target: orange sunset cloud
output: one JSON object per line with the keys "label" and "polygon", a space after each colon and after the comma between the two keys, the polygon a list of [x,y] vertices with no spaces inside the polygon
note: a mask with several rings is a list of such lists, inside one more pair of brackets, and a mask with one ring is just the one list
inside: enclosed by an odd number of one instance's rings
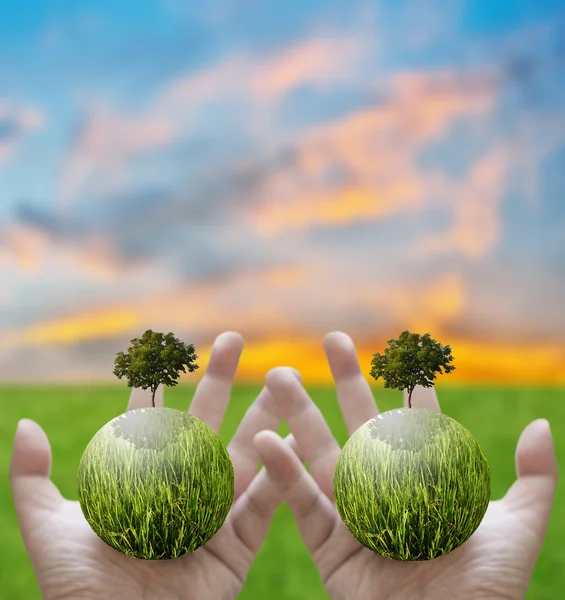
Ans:
{"label": "orange sunset cloud", "polygon": [[[237,330],[243,333],[246,343],[237,376],[238,381],[262,381],[268,370],[279,365],[293,366],[302,372],[305,383],[327,384],[332,380],[322,345],[323,336],[304,335],[274,301],[269,303],[269,291],[276,295],[278,289],[303,286],[309,277],[308,271],[298,268],[279,268],[264,274],[251,274],[226,282],[203,284],[196,289],[159,293],[140,299],[131,307],[124,304],[97,310],[85,311],[38,323],[4,335],[0,344],[0,351],[12,348],[46,346],[54,353],[58,347],[94,340],[135,337],[147,329],[182,331],[187,341],[202,340],[196,347],[200,363],[204,368],[209,359],[212,339],[224,330]],[[366,284],[355,292],[357,304],[369,306],[374,311],[390,310],[391,317],[413,331],[429,331],[438,339],[452,346],[457,369],[449,378],[441,379],[441,385],[481,382],[530,383],[541,381],[549,385],[565,382],[565,371],[562,346],[550,343],[515,343],[470,341],[449,335],[450,322],[462,314],[465,302],[464,284],[458,273],[446,273],[421,290],[412,290],[406,286],[383,290],[378,284],[372,288]],[[372,336],[366,332],[356,345],[362,371],[368,382],[377,384],[368,376],[372,355],[386,346],[386,340],[400,333],[394,330]],[[234,299],[238,289],[262,289],[261,301],[234,305]],[[120,347],[116,346],[106,357],[109,365]],[[82,369],[77,372],[88,380],[88,370]],[[340,303],[339,289],[335,291],[335,302]],[[105,376],[111,379],[111,368]],[[523,368],[527,356],[528,368]]]}
{"label": "orange sunset cloud", "polygon": [[[473,85],[463,78],[460,83],[452,73],[440,71],[432,74],[401,73],[395,76],[393,82],[394,100],[384,105],[361,110],[329,125],[316,128],[299,140],[296,149],[297,170],[288,174],[275,172],[263,182],[262,191],[270,200],[255,206],[252,218],[258,232],[265,237],[280,234],[288,230],[307,228],[314,225],[342,224],[356,221],[379,220],[397,213],[414,210],[440,201],[432,193],[437,187],[444,193],[454,189],[445,178],[433,172],[422,172],[417,165],[417,152],[432,140],[442,135],[456,116],[485,113],[494,103],[494,89],[487,78],[477,78]],[[474,197],[495,196],[500,188],[501,157],[488,155],[477,166],[471,180],[474,186],[467,194],[461,218],[465,223],[468,211],[474,211]],[[323,190],[318,180],[324,169],[335,166],[345,168],[355,182],[330,190]],[[290,183],[293,177],[305,179],[305,191],[297,191]],[[458,237],[463,245],[473,243]]]}

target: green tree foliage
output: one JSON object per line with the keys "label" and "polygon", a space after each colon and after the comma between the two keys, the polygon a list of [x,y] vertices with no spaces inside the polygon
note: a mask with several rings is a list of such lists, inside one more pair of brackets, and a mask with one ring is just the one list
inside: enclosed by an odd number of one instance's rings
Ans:
{"label": "green tree foliage", "polygon": [[411,408],[411,397],[415,386],[432,387],[436,378],[436,373],[449,373],[456,368],[449,364],[453,359],[450,345],[443,345],[432,339],[428,333],[422,335],[405,331],[396,339],[388,340],[384,355],[377,353],[372,358],[370,375],[377,380],[382,376],[385,388],[408,390],[408,398],[409,408]]}
{"label": "green tree foliage", "polygon": [[177,339],[171,331],[167,334],[152,331],[150,328],[139,338],[133,338],[127,353],[119,351],[114,362],[115,366],[113,373],[120,379],[125,376],[128,381],[128,387],[150,388],[152,393],[152,404],[155,408],[155,393],[160,383],[171,387],[177,385],[180,371],[187,373],[185,366],[190,373],[199,368],[193,361],[197,358],[193,345],[188,345]]}

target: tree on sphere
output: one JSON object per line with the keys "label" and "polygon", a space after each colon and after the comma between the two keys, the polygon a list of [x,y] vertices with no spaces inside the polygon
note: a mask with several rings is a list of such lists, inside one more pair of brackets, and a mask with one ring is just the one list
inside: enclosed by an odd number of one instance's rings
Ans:
{"label": "tree on sphere", "polygon": [[411,409],[411,395],[417,384],[426,388],[433,387],[436,373],[449,373],[456,369],[450,364],[453,359],[450,345],[443,345],[431,338],[429,333],[421,335],[404,330],[397,339],[392,339],[387,341],[388,346],[385,350],[383,356],[379,353],[374,354],[371,363],[370,375],[377,380],[382,377],[384,381],[384,388],[408,390],[408,404]]}
{"label": "tree on sphere", "polygon": [[119,351],[114,362],[115,366],[113,373],[120,379],[126,376],[128,383],[128,387],[150,388],[152,393],[152,406],[155,407],[155,392],[160,384],[174,386],[178,384],[179,372],[192,372],[199,368],[194,362],[197,357],[193,345],[185,344],[174,336],[172,332],[165,334],[148,329],[141,337],[132,339],[127,353]]}

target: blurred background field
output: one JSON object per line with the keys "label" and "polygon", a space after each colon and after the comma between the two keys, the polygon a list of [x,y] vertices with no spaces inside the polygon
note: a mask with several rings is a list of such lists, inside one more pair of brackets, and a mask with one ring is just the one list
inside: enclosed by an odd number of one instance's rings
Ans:
{"label": "blurred background field", "polygon": [[[0,565],[0,597],[12,600],[40,600],[38,588],[20,536],[8,483],[8,469],[16,423],[21,417],[31,418],[41,425],[49,437],[53,453],[52,478],[66,498],[76,499],[76,473],[83,450],[99,428],[126,409],[129,392],[123,385],[61,386],[29,386],[5,385],[0,388],[0,404],[3,415],[0,424],[0,525],[3,549]],[[438,395],[443,411],[465,425],[476,436],[485,452],[492,470],[492,499],[500,498],[515,479],[514,454],[517,440],[524,427],[534,419],[542,417],[549,420],[556,445],[558,460],[562,466],[565,462],[565,390],[558,388],[512,387],[490,387],[443,388],[439,386]],[[267,597],[279,600],[324,600],[328,598],[296,528],[289,510],[284,504],[277,510],[272,526],[240,596],[241,600],[259,600]],[[534,572],[527,600],[557,600],[565,586],[565,554],[561,545],[565,535],[565,485],[560,482],[546,540]],[[223,441],[228,443],[247,408],[260,390],[259,385],[236,385],[220,434]],[[346,443],[347,435],[333,388],[325,386],[306,386],[323,413],[340,444]],[[174,388],[165,390],[165,405],[182,410],[187,409],[195,386],[182,384]],[[376,387],[374,393],[380,410],[385,411],[400,405],[402,398],[401,393]],[[281,434],[289,433],[285,423],[278,429]]]}

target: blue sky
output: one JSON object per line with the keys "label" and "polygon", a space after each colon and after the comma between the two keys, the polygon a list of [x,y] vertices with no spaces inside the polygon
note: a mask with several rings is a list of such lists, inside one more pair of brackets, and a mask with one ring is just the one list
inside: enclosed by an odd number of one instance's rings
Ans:
{"label": "blue sky", "polygon": [[[400,327],[428,328],[458,342],[465,356],[467,344],[542,345],[539,376],[544,378],[563,351],[565,286],[565,44],[562,40],[565,12],[561,2],[436,0],[332,2],[181,1],[10,3],[0,9],[0,267],[5,284],[0,297],[0,377],[18,372],[18,355],[34,355],[39,376],[62,376],[62,362],[71,360],[76,372],[102,378],[113,351],[141,327],[172,328],[208,347],[220,327],[233,328],[259,344],[271,339],[257,314],[275,314],[283,326],[271,335],[293,340],[314,339],[339,326],[373,346]],[[196,320],[180,315],[186,294],[198,308]],[[319,302],[335,287],[351,290],[318,310]],[[110,314],[106,331],[93,315]],[[52,345],[50,368],[44,367],[46,345]],[[220,297],[216,306],[204,300],[211,291]],[[147,281],[166,292],[147,291]]]}

